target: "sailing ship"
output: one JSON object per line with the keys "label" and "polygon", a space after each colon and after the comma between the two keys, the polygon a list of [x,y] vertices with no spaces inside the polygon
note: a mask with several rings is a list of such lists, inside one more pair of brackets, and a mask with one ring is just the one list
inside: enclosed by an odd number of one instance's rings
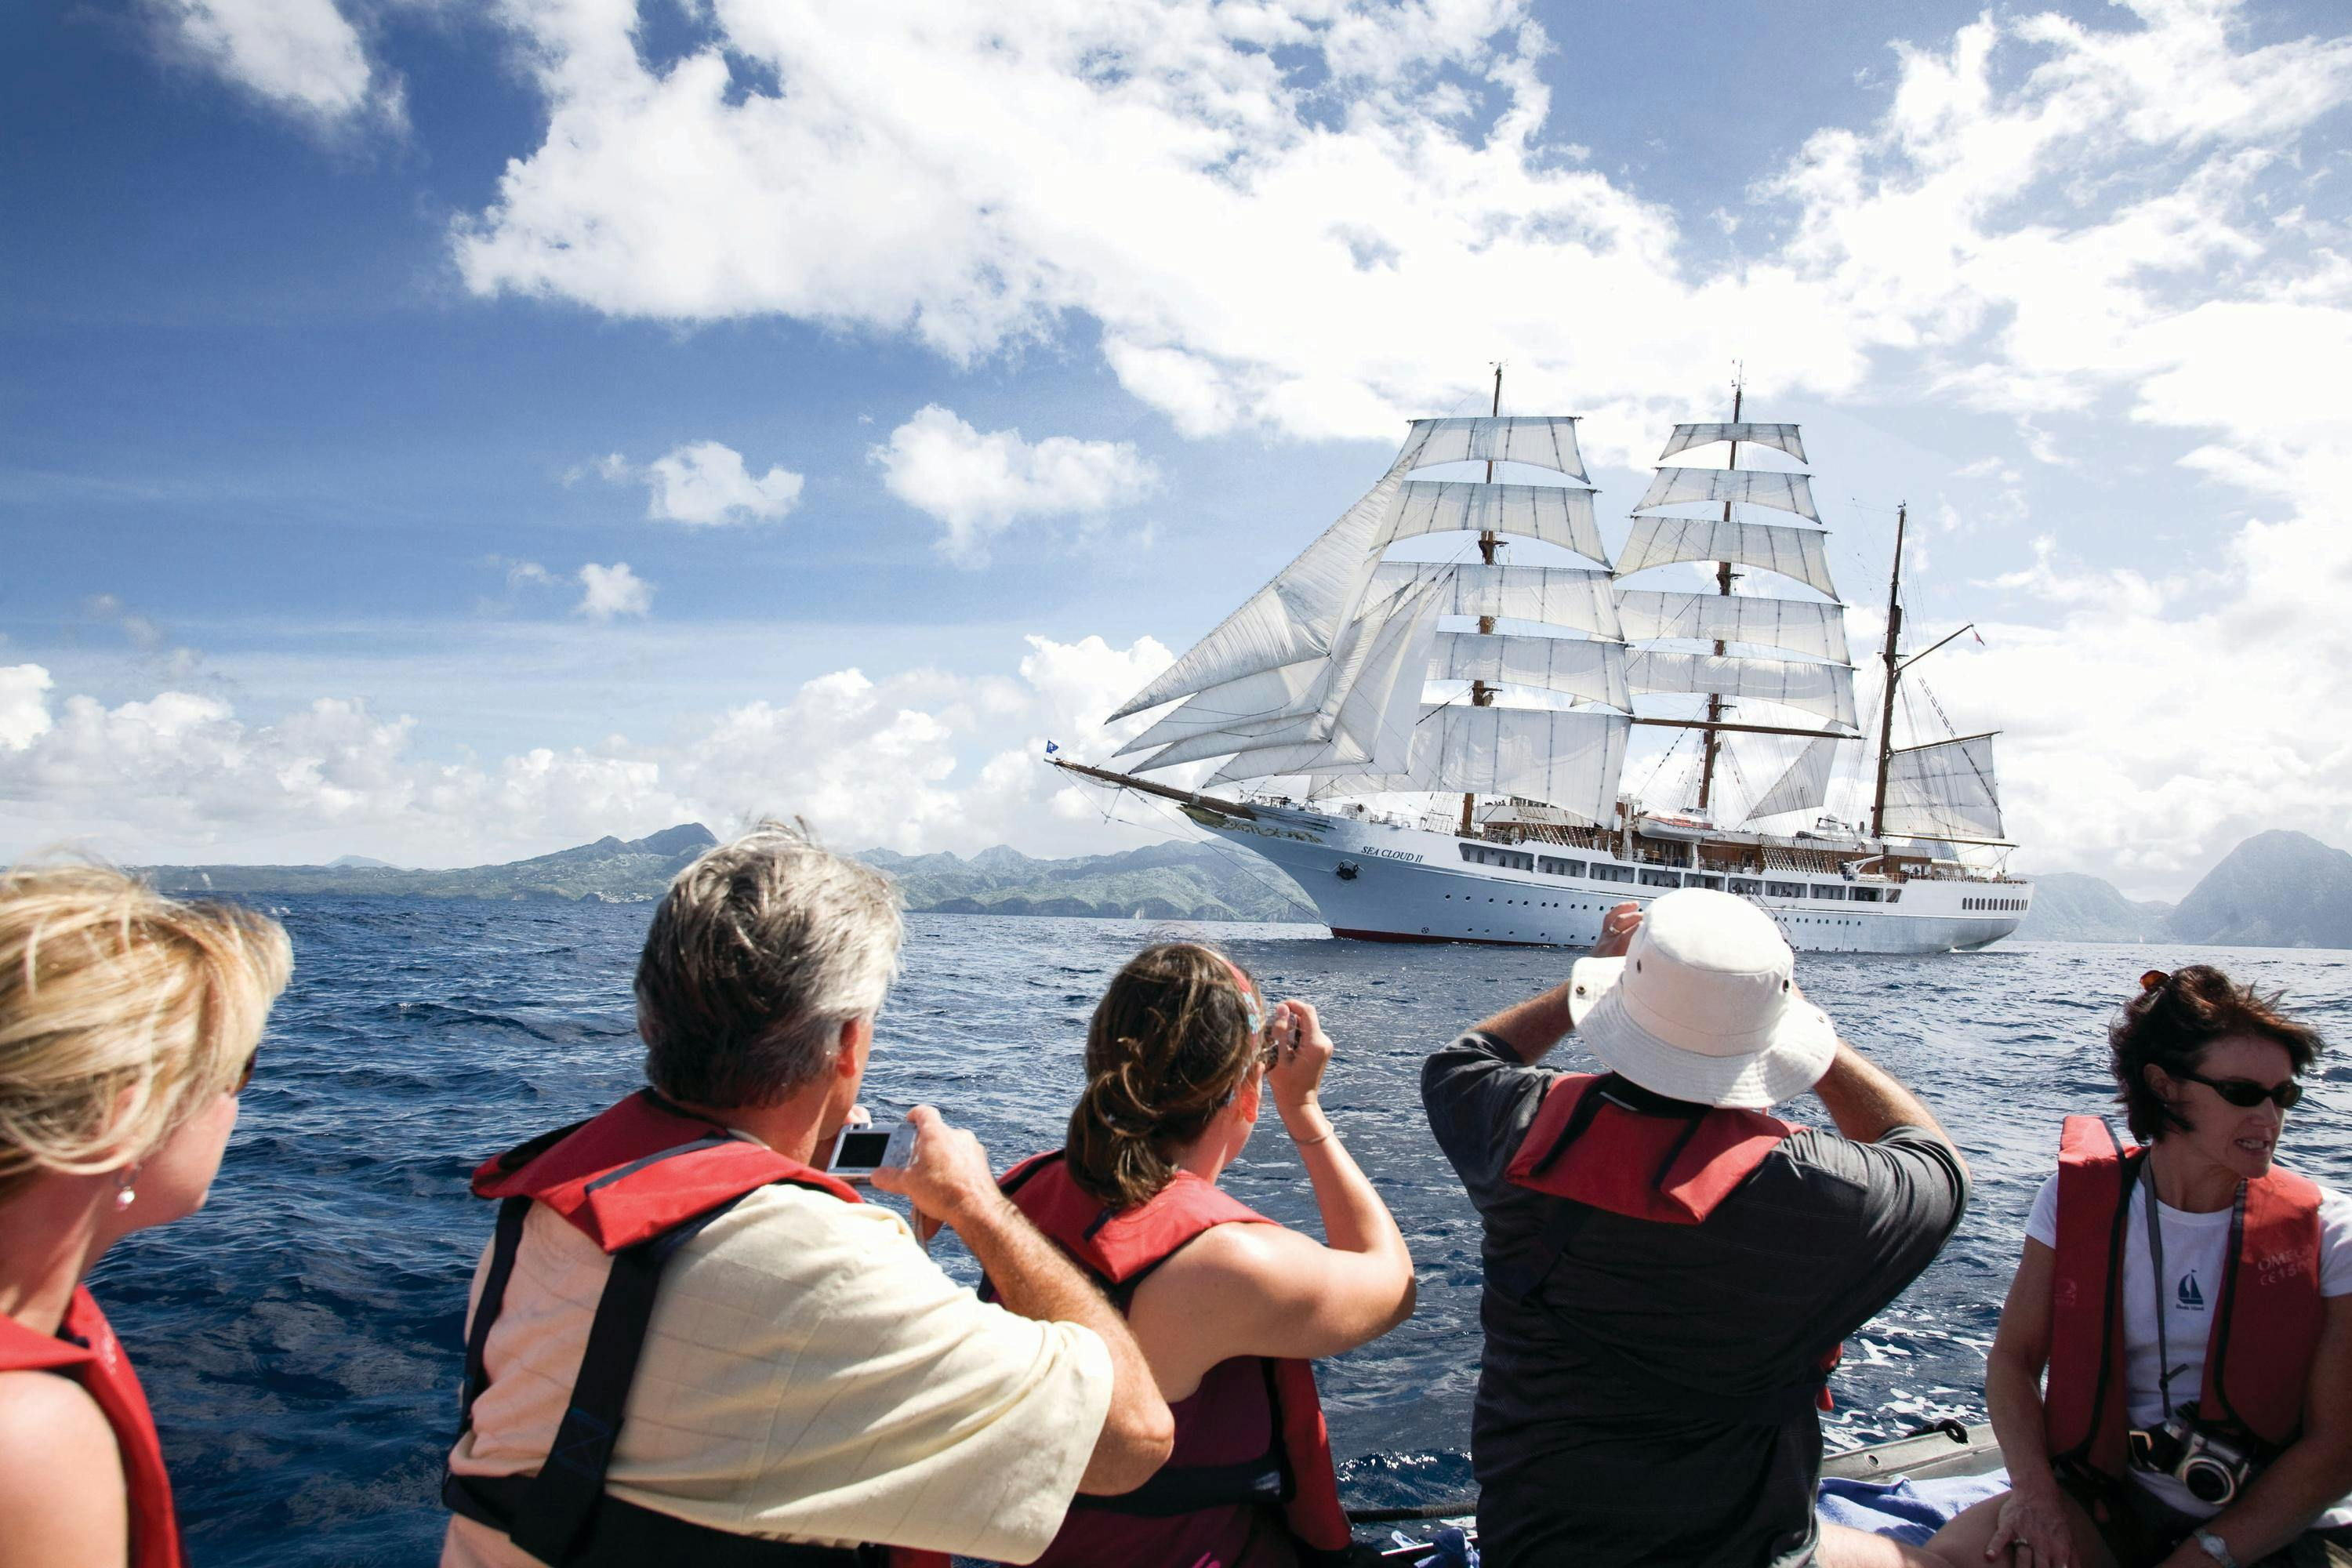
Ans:
{"label": "sailing ship", "polygon": [[[2032,885],[2001,870],[2006,850],[1990,731],[1895,744],[1897,699],[1911,667],[1969,628],[1905,656],[1901,573],[1907,508],[1897,508],[1867,823],[1822,817],[1841,758],[1865,742],[1845,626],[1798,425],[1745,421],[1736,383],[1730,421],[1675,425],[1614,562],[1605,549],[1572,416],[1501,416],[1501,367],[1489,416],[1418,419],[1381,479],[1278,574],[1111,716],[1110,722],[1163,710],[1116,755],[1136,758],[1125,773],[1047,756],[1072,774],[1174,802],[1192,821],[1287,871],[1340,938],[1570,946],[1592,942],[1609,909],[1685,886],[1726,890],[1766,909],[1799,950],[1911,953],[1979,948],[2014,931],[2031,906]],[[1696,796],[1656,805],[1622,787],[1630,737],[1649,728],[1696,735]],[[1801,741],[1793,759],[1735,816],[1727,806],[1738,745],[1786,745]],[[1139,776],[1223,758],[1198,789]],[[1712,567],[1713,593],[1657,585],[1695,568]],[[1674,460],[1723,446],[1721,468]],[[1454,560],[1424,558],[1448,534],[1458,539]],[[1738,591],[1756,574],[1769,574],[1779,592]],[[1498,559],[1532,544],[1543,561]]]}

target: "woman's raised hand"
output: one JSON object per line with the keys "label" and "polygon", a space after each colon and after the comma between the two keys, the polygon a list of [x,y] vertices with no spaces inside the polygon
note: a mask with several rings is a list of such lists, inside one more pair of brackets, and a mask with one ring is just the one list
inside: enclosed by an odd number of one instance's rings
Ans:
{"label": "woman's raised hand", "polygon": [[1265,1038],[1275,1053],[1265,1081],[1278,1110],[1288,1120],[1295,1111],[1317,1102],[1320,1081],[1333,1052],[1333,1043],[1322,1029],[1316,1009],[1307,1002],[1291,998],[1275,1005],[1265,1026]]}

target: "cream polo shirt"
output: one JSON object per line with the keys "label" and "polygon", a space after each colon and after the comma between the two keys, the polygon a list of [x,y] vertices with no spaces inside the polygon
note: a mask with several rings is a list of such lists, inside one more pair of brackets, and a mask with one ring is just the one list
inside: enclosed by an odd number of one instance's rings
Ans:
{"label": "cream polo shirt", "polygon": [[[608,1474],[608,1491],[631,1502],[722,1530],[828,1544],[876,1542],[1019,1563],[1034,1560],[1056,1533],[1107,1415],[1113,1378],[1108,1352],[1090,1329],[1023,1319],[953,1283],[923,1252],[897,1214],[790,1184],[760,1188],[681,1247],[667,1265]],[[566,1406],[610,1261],[592,1241],[541,1205],[527,1217],[502,1310],[485,1348],[489,1384],[450,1460],[459,1475],[505,1475],[539,1468]],[[441,1568],[536,1568],[505,1536],[460,1517],[451,1520]],[[488,1251],[472,1286],[478,1302]]]}

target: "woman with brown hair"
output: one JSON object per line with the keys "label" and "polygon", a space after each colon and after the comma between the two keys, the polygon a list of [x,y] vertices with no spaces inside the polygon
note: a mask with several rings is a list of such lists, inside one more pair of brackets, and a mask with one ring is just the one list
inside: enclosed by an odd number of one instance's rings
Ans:
{"label": "woman with brown hair", "polygon": [[[1401,1233],[1319,1105],[1318,1087],[1334,1048],[1311,1005],[1292,999],[1267,1010],[1254,981],[1233,961],[1195,943],[1147,948],[1116,975],[1091,1020],[1086,1055],[1087,1088],[1070,1119],[1066,1147],[1017,1165],[1003,1184],[1018,1206],[1103,1283],[1121,1307],[1176,1419],[1175,1448],[1166,1467],[1139,1490],[1118,1497],[1080,1497],[1040,1564],[1051,1568],[1116,1563],[1138,1568],[1275,1568],[1345,1560],[1350,1549],[1309,1363],[1375,1340],[1411,1315],[1416,1294],[1412,1261]],[[1267,1221],[1216,1188],[1217,1179],[1247,1144],[1270,1099],[1312,1181],[1328,1244]]]}
{"label": "woman with brown hair", "polygon": [[[2028,1568],[2217,1568],[2352,1564],[2352,1202],[2273,1163],[2286,1116],[2322,1044],[2316,1031],[2210,965],[2148,973],[2110,1028],[2110,1064],[2129,1130],[2144,1144],[2120,1149],[2101,1118],[2067,1117],[2057,1173],[2042,1186],[1987,1366],[1986,1396],[2012,1489],[1964,1512],[1909,1561],[1976,1568],[1994,1560]],[[1842,1565],[1876,1560],[1859,1552],[1835,1557]]]}
{"label": "woman with brown hair", "polygon": [[118,871],[82,865],[0,873],[0,1568],[71,1563],[176,1568],[183,1559],[160,1444],[138,1380],[82,1279],[111,1244],[129,1233],[181,1218],[202,1207],[236,1118],[236,1097],[249,1079],[267,1012],[289,975],[289,944],[275,921],[239,909],[175,903]]}

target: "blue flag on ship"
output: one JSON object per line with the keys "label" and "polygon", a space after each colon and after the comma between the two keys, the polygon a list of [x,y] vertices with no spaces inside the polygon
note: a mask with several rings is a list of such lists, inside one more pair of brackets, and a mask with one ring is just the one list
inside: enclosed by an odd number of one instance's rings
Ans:
{"label": "blue flag on ship", "polygon": [[1045,754],[1049,756],[1054,754],[1060,749],[1057,743],[1048,741],[1045,746]]}

